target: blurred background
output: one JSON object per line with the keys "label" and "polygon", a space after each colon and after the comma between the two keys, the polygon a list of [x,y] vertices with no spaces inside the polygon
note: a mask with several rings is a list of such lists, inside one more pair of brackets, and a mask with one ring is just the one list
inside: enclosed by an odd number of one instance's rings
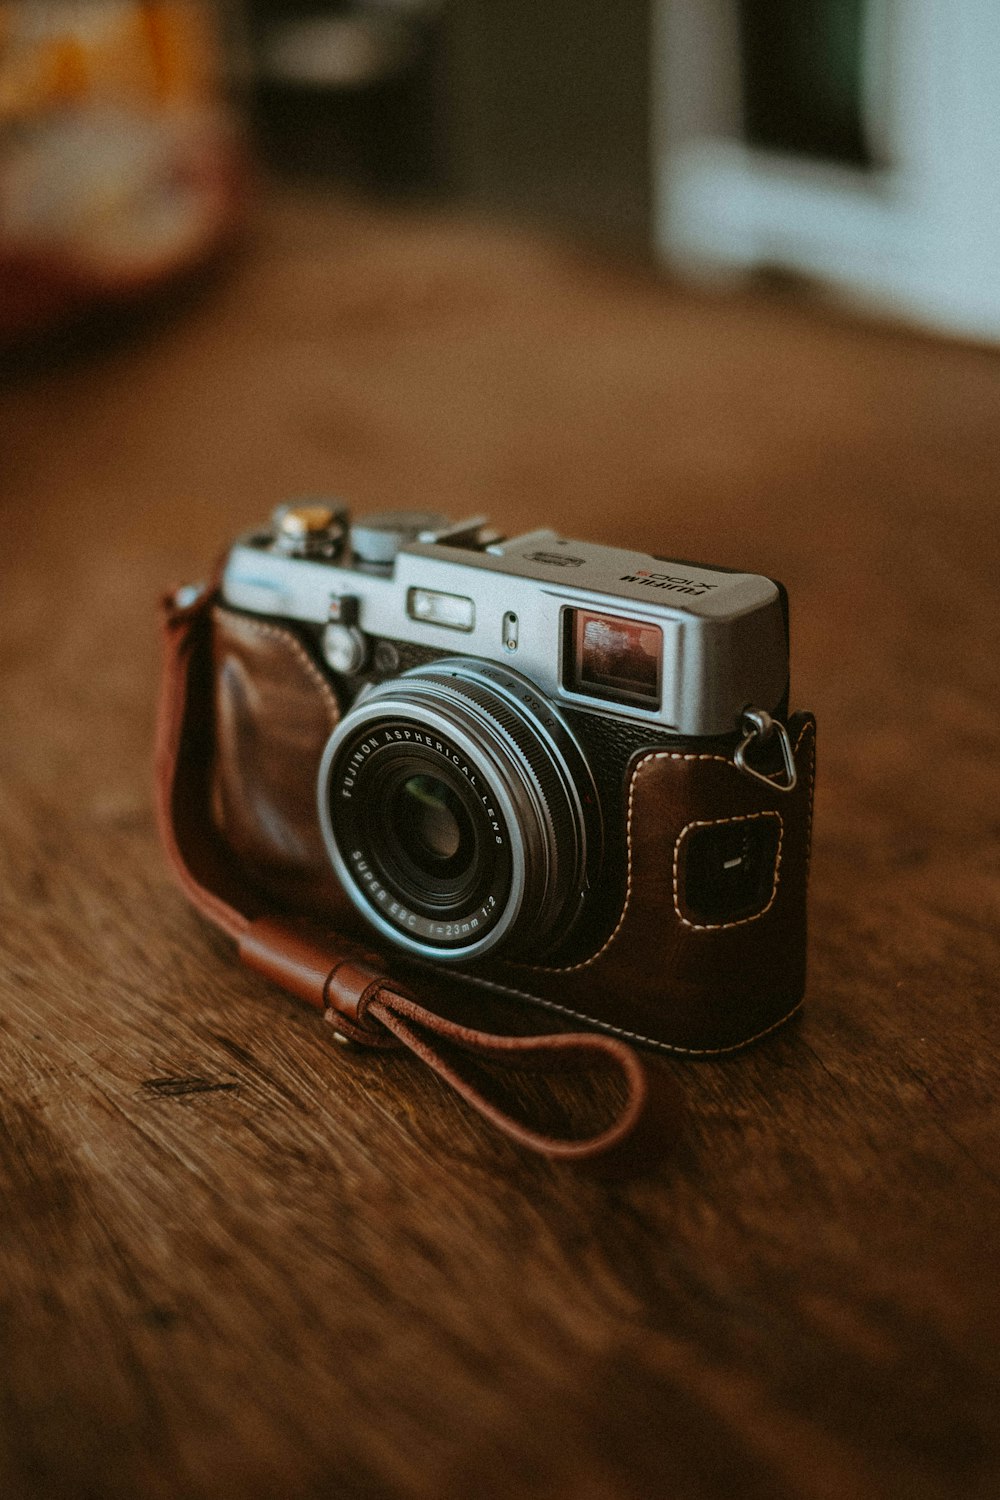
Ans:
{"label": "blurred background", "polygon": [[[997,1493],[995,1288],[998,1011],[997,620],[1000,372],[999,0],[0,0],[0,1203],[0,1331],[6,1423],[0,1418],[0,1496],[272,1500],[324,1495],[632,1496],[711,1495],[966,1498]],[[335,495],[355,508],[486,515],[511,536],[535,527],[781,578],[792,602],[792,705],[815,709],[821,729],[807,1026],[741,1058],[684,1066],[690,1126],[670,1175],[626,1200],[526,1172],[476,1138],[465,1109],[381,1058],[330,1058],[329,1039],[247,973],[172,888],[156,839],[150,795],[159,597],[175,584],[205,578],[230,541],[291,497]]]}
{"label": "blurred background", "polygon": [[1000,334],[1000,132],[995,105],[994,64],[1000,53],[1000,9],[986,0],[586,0],[220,0],[214,5],[178,0],[0,0],[0,330],[11,339],[91,303],[121,303],[211,254],[234,235],[267,180],[457,205],[658,261],[686,274],[728,280],[763,271],[849,299],[854,305],[942,330],[992,340]]}

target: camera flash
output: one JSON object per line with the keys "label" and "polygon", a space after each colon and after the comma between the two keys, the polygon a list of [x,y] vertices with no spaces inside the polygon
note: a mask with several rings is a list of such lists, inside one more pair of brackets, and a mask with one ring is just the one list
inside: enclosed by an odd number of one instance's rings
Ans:
{"label": "camera flash", "polygon": [[408,596],[408,615],[414,620],[438,625],[462,631],[472,631],[475,624],[475,608],[472,598],[418,588],[410,588]]}

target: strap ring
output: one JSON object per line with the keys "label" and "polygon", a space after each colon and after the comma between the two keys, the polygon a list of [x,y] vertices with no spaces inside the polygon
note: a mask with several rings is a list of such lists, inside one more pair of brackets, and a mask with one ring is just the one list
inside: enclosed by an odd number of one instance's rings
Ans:
{"label": "strap ring", "polygon": [[[797,773],[793,751],[786,727],[762,709],[746,708],[741,717],[743,736],[734,753],[734,763],[739,770],[768,786],[773,790],[791,792],[797,784]],[[766,774],[756,769],[747,758],[748,751],[754,743],[767,744],[776,734],[782,754],[784,780],[773,778],[781,773]]]}

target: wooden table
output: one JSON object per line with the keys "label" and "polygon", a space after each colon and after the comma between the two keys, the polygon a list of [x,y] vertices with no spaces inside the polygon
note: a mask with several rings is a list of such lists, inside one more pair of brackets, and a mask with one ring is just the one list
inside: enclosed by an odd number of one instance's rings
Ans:
{"label": "wooden table", "polygon": [[[461,222],[285,200],[268,206],[239,263],[176,315],[115,348],[11,381],[0,401],[3,524],[0,736],[0,1294],[1,1494],[19,1497],[332,1497],[823,1500],[998,1494],[998,1234],[1000,1230],[997,666],[1000,361],[994,353],[875,331],[762,294],[710,301],[532,240]],[[523,1155],[407,1061],[342,1053],[318,1018],[236,966],[228,945],[190,912],[165,871],[152,828],[148,768],[156,673],[153,601],[164,584],[201,575],[225,541],[286,495],[321,490],[370,506],[486,510],[512,530],[537,524],[775,574],[793,598],[793,701],[816,709],[821,727],[808,1007],[802,1020],[755,1050],[720,1063],[670,1064],[689,1106],[682,1144],[644,1180],[615,1188]]]}

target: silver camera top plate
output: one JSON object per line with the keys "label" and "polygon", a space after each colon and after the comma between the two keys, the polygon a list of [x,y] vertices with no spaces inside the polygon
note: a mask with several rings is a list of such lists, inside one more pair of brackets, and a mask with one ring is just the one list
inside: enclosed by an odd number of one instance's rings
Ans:
{"label": "silver camera top plate", "polygon": [[242,537],[231,549],[223,575],[223,598],[232,606],[258,614],[321,625],[348,612],[365,634],[502,663],[527,676],[555,703],[649,724],[659,730],[695,738],[733,733],[747,704],[777,706],[787,688],[788,644],[779,588],[766,577],[674,562],[639,552],[564,539],[547,529],[473,547],[460,526],[401,545],[393,563],[379,570],[355,565],[350,554],[333,561],[284,554],[259,532]]}

